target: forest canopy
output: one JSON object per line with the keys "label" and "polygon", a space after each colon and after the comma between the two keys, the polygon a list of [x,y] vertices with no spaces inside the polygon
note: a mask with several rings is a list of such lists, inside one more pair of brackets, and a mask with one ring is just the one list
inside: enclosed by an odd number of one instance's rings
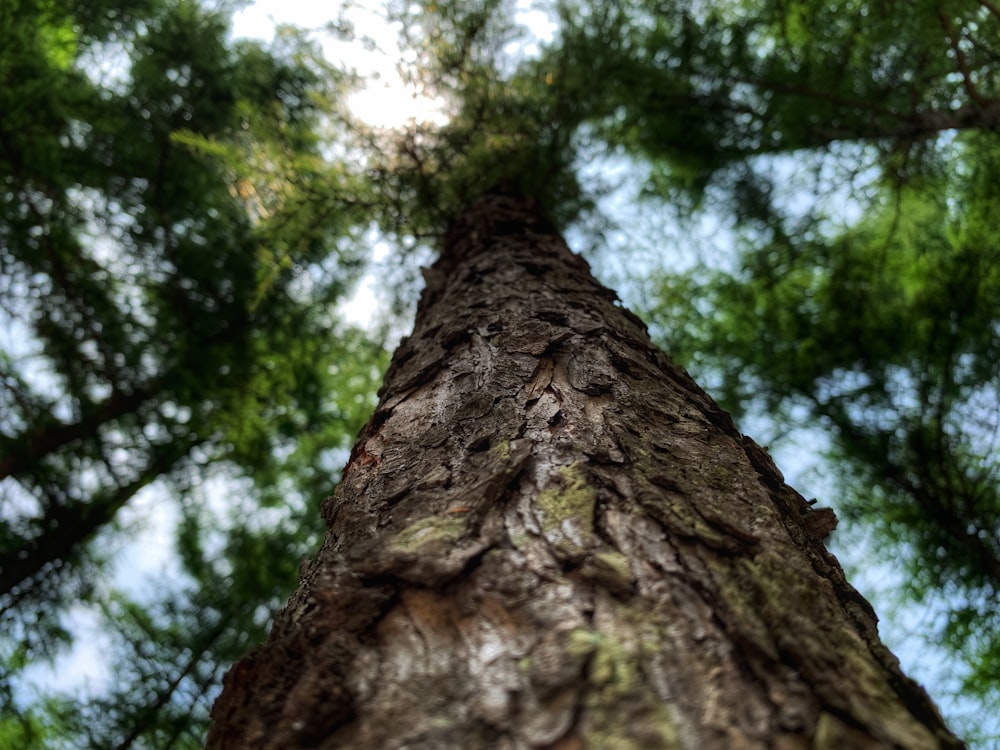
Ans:
{"label": "forest canopy", "polygon": [[[376,47],[345,11],[317,29],[278,28],[269,44],[232,37],[229,24],[239,4],[144,0],[125,3],[18,0],[0,6],[0,560],[0,747],[202,747],[210,707],[228,665],[265,637],[271,616],[295,585],[297,566],[323,539],[319,503],[332,491],[354,437],[373,407],[390,340],[406,329],[420,273],[449,219],[476,196],[498,186],[534,197],[648,324],[663,347],[773,452],[823,475],[816,491],[842,518],[832,547],[853,570],[885,570],[897,584],[871,599],[884,620],[918,652],[934,643],[949,666],[936,672],[908,664],[973,746],[997,741],[1000,673],[1000,368],[1000,251],[993,225],[1000,199],[1000,10],[988,0],[792,0],[609,3],[569,0],[536,4],[555,33],[541,40],[524,23],[529,6],[508,1],[390,3],[381,13],[400,40],[400,73],[413,91],[444,101],[448,119],[383,129],[361,121],[347,103],[364,76],[323,51],[332,43]],[[83,622],[101,635],[111,678],[81,692],[40,676],[80,641]],[[131,539],[144,527],[169,540],[163,575],[127,580]],[[344,307],[360,280],[375,273],[385,294],[383,313],[370,325],[353,324]],[[370,260],[374,244],[389,248],[381,266]]]}

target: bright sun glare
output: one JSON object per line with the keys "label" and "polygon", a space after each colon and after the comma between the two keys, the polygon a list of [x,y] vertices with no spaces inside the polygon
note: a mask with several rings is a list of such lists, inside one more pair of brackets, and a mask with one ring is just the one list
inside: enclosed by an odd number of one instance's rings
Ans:
{"label": "bright sun glare", "polygon": [[[349,96],[347,102],[354,116],[371,126],[379,128],[399,128],[411,122],[443,125],[447,118],[443,100],[426,96],[404,80],[398,67],[406,58],[399,46],[396,30],[386,22],[380,11],[382,3],[377,1],[356,5],[346,12],[346,17],[352,24],[357,37],[370,39],[374,45],[366,46],[359,42],[346,42],[328,34],[320,35],[319,40],[327,59],[354,70],[368,82],[363,87]],[[253,4],[235,15],[233,29],[236,36],[270,40],[276,24],[289,24],[308,29],[318,29],[338,18],[342,3],[319,3],[312,0],[258,0]]]}
{"label": "bright sun glare", "polygon": [[[362,0],[351,4],[345,15],[352,24],[357,37],[370,39],[374,43],[371,48],[359,42],[348,42],[335,38],[333,34],[321,34],[318,38],[326,56],[331,62],[353,69],[368,82],[365,86],[348,97],[348,105],[355,116],[372,127],[394,129],[411,123],[441,125],[447,121],[447,107],[443,99],[428,96],[401,76],[398,65],[406,65],[407,53],[400,49],[397,30],[384,19],[383,0]],[[321,2],[314,0],[258,0],[234,16],[233,28],[235,36],[271,40],[277,24],[288,24],[307,29],[320,29],[338,17],[345,4],[344,0]],[[521,54],[531,56],[539,52],[537,42],[547,42],[553,38],[557,25],[545,12],[533,7],[533,0],[517,0],[514,19],[528,29],[534,40],[523,45],[515,44]]]}

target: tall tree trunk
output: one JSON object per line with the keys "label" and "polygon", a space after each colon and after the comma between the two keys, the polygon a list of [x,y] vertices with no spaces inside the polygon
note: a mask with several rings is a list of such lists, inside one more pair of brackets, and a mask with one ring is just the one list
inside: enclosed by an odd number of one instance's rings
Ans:
{"label": "tall tree trunk", "polygon": [[777,748],[960,747],[923,691],[905,676],[877,636],[875,615],[821,543],[834,523],[830,511],[815,511],[786,484],[766,453],[736,430],[732,422],[686,374],[651,344],[642,322],[620,307],[529,202],[497,195],[478,203],[450,228],[441,258],[429,272],[414,331],[395,353],[375,415],[363,430],[336,493],[326,504],[327,538],[265,644],[232,668],[216,706],[208,748]]}

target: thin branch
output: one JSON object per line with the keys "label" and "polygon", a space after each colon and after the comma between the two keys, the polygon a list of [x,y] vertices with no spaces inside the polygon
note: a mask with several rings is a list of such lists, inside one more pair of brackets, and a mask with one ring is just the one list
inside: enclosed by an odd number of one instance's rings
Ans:
{"label": "thin branch", "polygon": [[168,471],[200,441],[193,438],[175,440],[156,451],[141,474],[131,482],[117,487],[105,494],[80,502],[58,508],[49,518],[53,523],[51,527],[35,538],[26,541],[22,548],[9,551],[0,557],[0,595],[5,595],[36,577],[50,564],[65,560],[102,527],[113,519],[118,512],[134,495]]}
{"label": "thin branch", "polygon": [[[155,723],[156,718],[172,699],[184,680],[194,672],[196,668],[205,659],[205,654],[225,632],[230,623],[226,618],[221,618],[218,624],[209,632],[199,648],[191,647],[191,656],[178,672],[162,689],[155,691],[155,698],[141,709],[141,715],[132,726],[128,734],[115,746],[115,750],[130,750]],[[209,686],[199,679],[199,692],[195,701]],[[177,733],[168,745],[172,746]]]}
{"label": "thin branch", "polygon": [[978,0],[979,4],[990,12],[991,16],[992,15],[1000,21],[1000,6],[998,6],[989,0]]}
{"label": "thin branch", "polygon": [[127,393],[120,391],[115,392],[107,399],[84,413],[80,421],[69,423],[47,421],[36,425],[30,433],[22,434],[14,438],[4,438],[0,443],[3,453],[0,463],[0,479],[10,476],[16,476],[30,471],[40,459],[74,442],[96,436],[103,425],[133,412],[155,394],[160,385],[155,382]]}
{"label": "thin branch", "polygon": [[972,74],[964,54],[961,49],[951,20],[944,10],[943,6],[939,5],[937,14],[940,23],[948,39],[951,48],[956,58],[963,82],[963,87],[970,99],[980,105],[984,104],[986,100],[978,91],[972,79]]}

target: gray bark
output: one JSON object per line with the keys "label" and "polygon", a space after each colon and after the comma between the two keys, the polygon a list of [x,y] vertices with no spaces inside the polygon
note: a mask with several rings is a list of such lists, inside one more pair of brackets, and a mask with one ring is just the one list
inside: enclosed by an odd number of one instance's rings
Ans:
{"label": "gray bark", "polygon": [[451,227],[441,258],[430,271],[413,333],[396,351],[373,418],[362,432],[337,491],[324,507],[329,533],[315,561],[305,564],[299,588],[276,620],[270,640],[231,669],[216,708],[208,748],[860,748],[960,748],[924,692],[900,672],[897,661],[878,639],[874,611],[850,585],[822,541],[835,522],[830,511],[815,511],[784,481],[765,451],[737,431],[730,419],[686,374],[651,344],[643,324],[593,279],[587,266],[525,201],[498,195],[479,203]]}

